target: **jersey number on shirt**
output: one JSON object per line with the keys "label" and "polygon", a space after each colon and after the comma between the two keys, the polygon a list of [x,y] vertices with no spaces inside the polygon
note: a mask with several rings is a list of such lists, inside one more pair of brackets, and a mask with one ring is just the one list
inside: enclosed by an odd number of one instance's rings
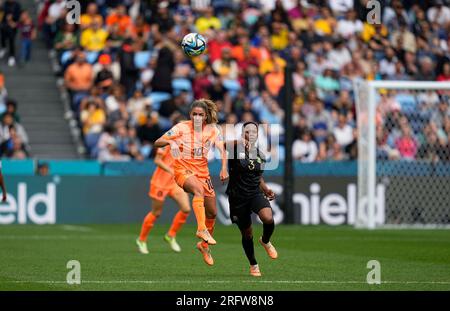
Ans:
{"label": "jersey number on shirt", "polygon": [[201,147],[197,148],[193,148],[192,151],[192,156],[195,157],[201,157],[203,153],[203,148]]}
{"label": "jersey number on shirt", "polygon": [[249,160],[250,164],[249,163],[248,167],[250,170],[254,170],[255,168],[254,160]]}

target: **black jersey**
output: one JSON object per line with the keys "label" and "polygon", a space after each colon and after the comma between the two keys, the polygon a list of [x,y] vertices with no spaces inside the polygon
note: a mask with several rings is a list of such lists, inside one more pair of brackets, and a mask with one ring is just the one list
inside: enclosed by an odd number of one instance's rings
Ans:
{"label": "black jersey", "polygon": [[251,198],[262,193],[260,186],[260,181],[264,168],[265,159],[259,150],[256,150],[255,154],[250,156],[244,149],[242,145],[237,145],[234,149],[234,157],[230,157],[228,161],[229,177],[228,187],[226,191],[227,195],[233,198]]}

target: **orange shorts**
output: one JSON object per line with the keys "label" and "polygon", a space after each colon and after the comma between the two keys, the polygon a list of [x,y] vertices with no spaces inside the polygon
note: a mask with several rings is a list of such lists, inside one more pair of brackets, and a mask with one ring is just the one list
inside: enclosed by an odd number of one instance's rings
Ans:
{"label": "orange shorts", "polygon": [[196,176],[199,181],[203,184],[204,193],[206,197],[215,197],[215,193],[213,185],[211,180],[209,176],[207,177],[200,177],[189,171],[179,171],[175,170],[174,174],[174,178],[177,185],[183,189],[184,189],[184,184],[187,179],[192,176]]}
{"label": "orange shorts", "polygon": [[171,198],[172,197],[181,192],[185,191],[176,184],[172,184],[171,186],[167,187],[161,187],[157,185],[151,183],[150,188],[150,189],[148,194],[150,198],[160,201],[164,201],[168,194]]}

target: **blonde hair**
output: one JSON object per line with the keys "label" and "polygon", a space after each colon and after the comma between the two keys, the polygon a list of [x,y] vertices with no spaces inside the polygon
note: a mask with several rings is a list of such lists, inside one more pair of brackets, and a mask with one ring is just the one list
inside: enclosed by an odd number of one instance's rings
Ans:
{"label": "blonde hair", "polygon": [[218,111],[216,104],[211,100],[202,98],[194,101],[191,106],[190,111],[197,107],[203,108],[205,111],[207,116],[206,121],[207,124],[214,124],[218,123],[218,119],[217,115]]}

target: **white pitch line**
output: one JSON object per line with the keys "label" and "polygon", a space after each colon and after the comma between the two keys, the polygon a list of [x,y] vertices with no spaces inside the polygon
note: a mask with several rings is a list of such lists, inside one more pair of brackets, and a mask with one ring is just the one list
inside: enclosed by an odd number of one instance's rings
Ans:
{"label": "white pitch line", "polygon": [[[156,281],[148,280],[112,280],[108,281],[94,280],[81,281],[82,284],[165,284],[165,283],[169,284],[178,283],[182,284],[201,283],[217,283],[221,284],[234,283],[257,283],[280,284],[367,284],[367,282],[357,281],[344,281],[322,280],[244,280],[240,281],[222,280],[205,281],[181,280],[154,280]],[[398,284],[402,285],[413,284],[427,284],[446,285],[450,285],[450,281],[382,281],[380,285],[387,284]],[[15,281],[2,281],[1,283],[16,283],[14,284],[27,283],[52,284],[67,284],[67,281],[59,281],[43,280],[39,281],[25,280],[17,280]]]}
{"label": "white pitch line", "polygon": [[83,232],[92,232],[93,230],[92,228],[84,226],[68,225],[63,225],[60,227],[64,230],[68,231]]}
{"label": "white pitch line", "polygon": [[88,235],[84,236],[76,235],[0,235],[0,240],[69,240],[73,239],[78,240],[129,240],[136,236],[130,234],[129,236],[123,235]]}

